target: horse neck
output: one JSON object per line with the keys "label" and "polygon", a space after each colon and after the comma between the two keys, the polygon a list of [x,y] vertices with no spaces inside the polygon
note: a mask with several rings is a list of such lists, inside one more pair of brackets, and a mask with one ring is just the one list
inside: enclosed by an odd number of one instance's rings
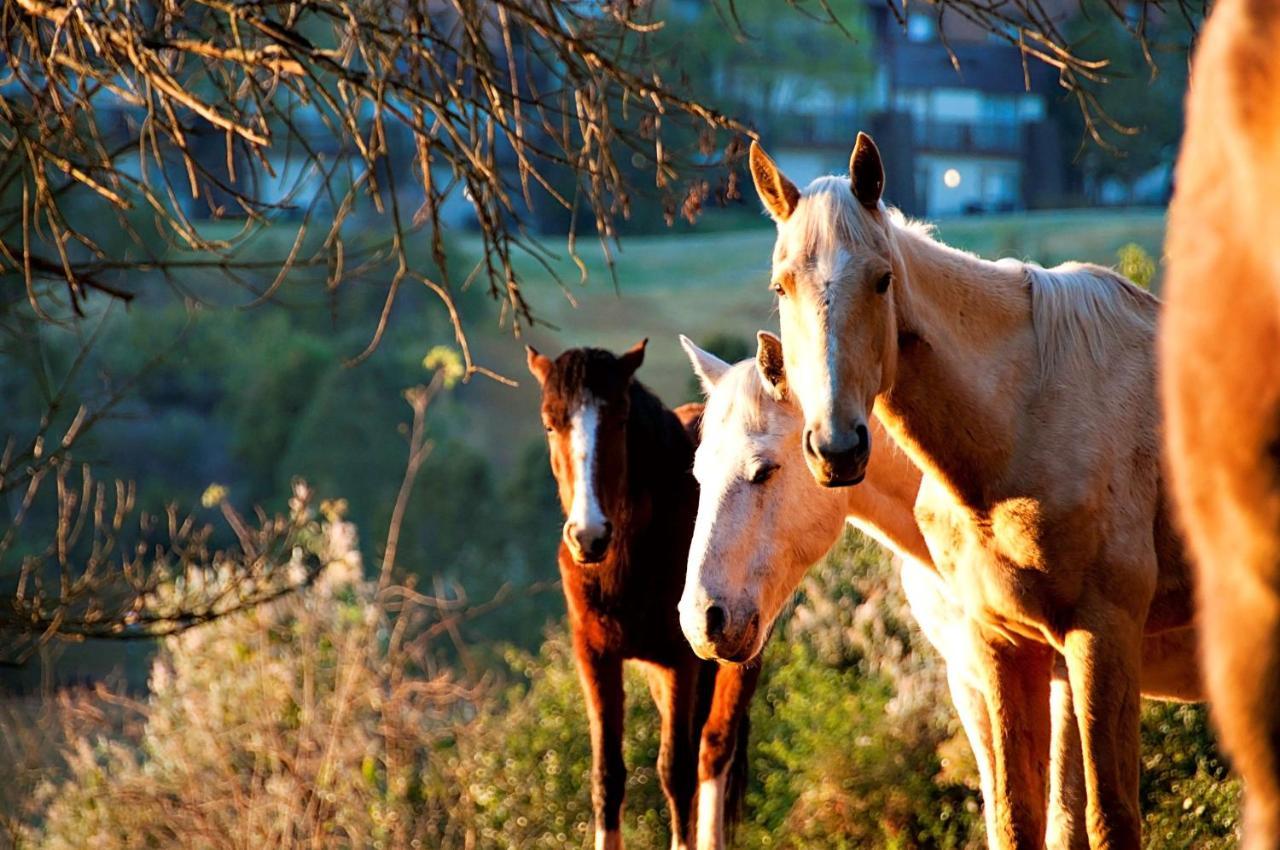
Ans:
{"label": "horse neck", "polygon": [[877,400],[876,411],[884,425],[924,474],[937,478],[960,502],[972,505],[981,502],[988,474],[1006,465],[1019,427],[1018,416],[1035,382],[1037,358],[1032,327],[1030,291],[1021,262],[990,262],[951,248],[909,228],[895,225],[895,246],[905,273],[894,284],[899,334],[893,385]]}
{"label": "horse neck", "polygon": [[642,384],[633,381],[630,393],[630,411],[627,428],[627,448],[628,456],[626,481],[621,482],[623,507],[618,532],[634,537],[653,524],[668,522],[674,517],[689,513],[688,505],[696,503],[696,492],[691,472],[693,447],[679,418]]}
{"label": "horse neck", "polygon": [[882,425],[872,417],[872,455],[865,480],[861,484],[842,490],[846,495],[844,507],[847,520],[900,556],[931,564],[931,558],[913,512],[922,477],[921,472],[906,454],[894,444]]}

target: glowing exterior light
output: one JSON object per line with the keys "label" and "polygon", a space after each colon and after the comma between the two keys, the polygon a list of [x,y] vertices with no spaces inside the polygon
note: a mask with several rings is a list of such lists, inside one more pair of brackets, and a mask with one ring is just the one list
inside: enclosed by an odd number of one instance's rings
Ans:
{"label": "glowing exterior light", "polygon": [[956,168],[951,168],[944,171],[943,180],[945,187],[954,189],[959,186],[961,182],[961,174]]}

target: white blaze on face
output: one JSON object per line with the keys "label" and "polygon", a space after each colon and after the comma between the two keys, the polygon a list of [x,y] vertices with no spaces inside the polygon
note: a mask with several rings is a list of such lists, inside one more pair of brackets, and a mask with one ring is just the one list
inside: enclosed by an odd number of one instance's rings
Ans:
{"label": "white blaze on face", "polygon": [[[726,481],[724,474],[709,471],[698,475],[700,481],[699,506],[689,550],[685,585],[678,607],[682,629],[690,643],[700,643],[704,638],[705,610],[710,603],[723,604],[730,577],[723,574],[724,561],[717,536],[723,533]],[[708,467],[710,449],[699,448],[695,458],[695,469]]]}
{"label": "white blaze on face", "polygon": [[[759,599],[759,588],[753,570],[759,549],[766,548],[765,543],[756,537],[754,511],[760,509],[751,486],[741,476],[746,458],[752,456],[751,439],[726,411],[727,399],[713,394],[704,413],[702,442],[695,454],[694,471],[699,483],[699,505],[689,551],[685,587],[678,607],[683,632],[692,644],[704,640],[705,610],[712,604],[736,611],[742,610],[744,602]],[[733,392],[727,386],[722,392]]]}
{"label": "white blaze on face", "polygon": [[600,506],[595,484],[598,429],[600,419],[598,402],[589,395],[572,415],[570,425],[570,438],[571,460],[575,485],[572,501],[568,515],[568,525],[591,537],[603,536],[606,519]]}
{"label": "white blaze on face", "polygon": [[849,368],[847,355],[855,346],[847,337],[847,320],[855,308],[859,282],[866,270],[867,249],[850,245],[835,223],[842,215],[827,196],[819,195],[802,205],[804,216],[797,214],[780,238],[775,255],[775,277],[787,270],[793,276],[795,292],[779,300],[779,308],[788,384],[810,427],[820,425],[834,438],[838,424],[854,418],[862,400],[852,401],[846,387]]}
{"label": "white blaze on face", "polygon": [[840,379],[840,357],[842,344],[840,318],[848,307],[847,285],[841,281],[850,264],[850,255],[841,246],[832,251],[821,251],[815,270],[816,298],[820,305],[816,310],[817,322],[812,332],[823,349],[823,357],[813,360],[822,366],[813,377],[810,397],[815,399],[815,408],[823,419],[833,425],[837,420],[840,399],[842,394]]}

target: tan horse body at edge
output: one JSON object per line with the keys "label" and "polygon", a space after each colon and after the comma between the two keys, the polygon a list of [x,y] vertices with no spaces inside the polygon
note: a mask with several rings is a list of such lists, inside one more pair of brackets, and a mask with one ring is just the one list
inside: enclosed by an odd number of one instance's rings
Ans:
{"label": "tan horse body at edge", "polygon": [[1191,72],[1185,137],[1176,172],[1176,191],[1170,208],[1166,289],[1168,302],[1161,329],[1162,393],[1168,425],[1166,455],[1181,520],[1198,567],[1204,663],[1214,716],[1226,748],[1245,781],[1245,844],[1252,850],[1280,847],[1280,586],[1280,304],[1280,260],[1275,250],[1280,224],[1280,5],[1275,0],[1218,0],[1202,35]]}
{"label": "tan horse body at edge", "polygon": [[[700,656],[719,658],[739,652],[745,637],[755,652],[807,571],[837,539],[847,520],[899,556],[902,587],[921,631],[945,660],[951,697],[976,757],[984,798],[993,794],[992,740],[981,677],[964,612],[936,570],[913,513],[922,475],[908,457],[889,440],[874,417],[870,420],[871,452],[864,482],[857,487],[830,489],[817,485],[802,463],[803,418],[787,397],[780,341],[761,331],[757,359],[730,366],[682,339],[707,396],[694,468],[700,483],[700,502],[681,607],[681,627]],[[1051,848],[1084,848],[1089,845],[1083,818],[1084,793],[1081,754],[1069,686],[1060,668],[1053,682],[1053,750],[1046,843]],[[1148,635],[1143,641],[1142,688],[1145,697],[1193,702],[1202,698],[1193,626]],[[729,624],[759,622],[757,633],[744,636],[716,618],[714,631],[708,628],[707,610],[721,607]]]}
{"label": "tan horse body at edge", "polygon": [[992,734],[992,785],[989,842],[996,848],[1041,847],[1045,837],[1051,728],[1051,682],[1060,656],[1065,662],[1084,755],[1087,829],[1091,848],[1140,848],[1141,821],[1138,803],[1140,670],[1143,635],[1189,624],[1189,570],[1168,520],[1159,457],[1154,352],[1157,300],[1106,268],[1072,264],[1049,270],[1015,261],[989,262],[940,244],[924,228],[906,223],[880,201],[885,171],[873,141],[860,134],[846,178],[819,178],[801,193],[756,145],[750,160],[756,187],[779,228],[773,262],[789,392],[803,413],[802,452],[814,478],[826,486],[856,485],[865,474],[872,438],[867,424],[873,409],[889,434],[924,474],[914,511],[937,569],[968,625]]}

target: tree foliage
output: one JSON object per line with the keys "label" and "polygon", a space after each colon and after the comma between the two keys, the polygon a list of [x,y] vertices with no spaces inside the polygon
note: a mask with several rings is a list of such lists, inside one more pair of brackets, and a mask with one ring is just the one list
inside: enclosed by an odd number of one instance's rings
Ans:
{"label": "tree foliage", "polygon": [[[157,302],[196,307],[320,306],[340,328],[354,316],[366,325],[344,343],[349,362],[360,362],[378,347],[410,293],[428,297],[447,321],[461,358],[463,380],[492,373],[473,358],[462,317],[480,307],[468,294],[486,290],[506,326],[518,329],[535,320],[513,258],[523,253],[545,262],[548,250],[530,224],[532,216],[559,209],[572,256],[580,233],[599,237],[607,251],[642,194],[652,195],[666,220],[696,217],[705,204],[738,194],[736,163],[756,116],[721,113],[717,96],[680,68],[699,51],[683,48],[679,31],[687,6],[655,2],[558,3],[551,0],[323,0],[271,3],[14,0],[0,9],[0,282],[0,345],[22,378],[5,377],[5,393],[35,396],[44,410],[7,427],[0,453],[0,495],[10,507],[9,525],[0,537],[0,576],[9,592],[21,584],[22,558],[33,551],[60,552],[60,575],[47,575],[46,587],[71,587],[91,566],[58,542],[54,528],[101,501],[70,496],[69,475],[87,495],[100,476],[84,472],[88,436],[127,408],[157,363],[151,359],[85,376],[116,305]],[[746,43],[761,59],[759,71],[739,62],[722,105],[747,112],[767,109],[779,91],[758,100],[736,96],[767,83],[784,87],[841,77],[861,66],[852,4],[827,0],[790,0],[784,9],[744,0],[718,0],[686,31],[707,33],[709,47]],[[1085,59],[1036,0],[936,0],[939,17],[959,16],[1018,46],[1026,59],[1053,64],[1091,127],[1109,71],[1103,60]],[[296,410],[315,361],[297,351],[296,382],[256,386],[257,397]],[[464,263],[445,244],[456,204],[479,233],[479,257]],[[1182,0],[1145,0],[1133,22],[1113,3],[1106,9],[1143,46],[1147,9],[1186,14]],[[281,446],[281,433],[267,433],[232,450],[260,458]],[[35,619],[49,634],[74,630],[51,595],[54,615]],[[203,389],[198,365],[161,392]],[[153,427],[166,431],[196,428],[197,420],[181,416]],[[158,456],[149,468],[161,475],[184,459]],[[49,358],[53,331],[73,341]],[[889,5],[905,21],[905,1]]]}
{"label": "tree foliage", "polygon": [[[1084,0],[1064,30],[1077,53],[1106,62],[1108,84],[1096,92],[1098,106],[1111,120],[1092,123],[1072,104],[1063,104],[1058,110],[1060,122],[1069,138],[1081,138],[1090,126],[1099,144],[1083,144],[1071,152],[1088,178],[1095,180],[1113,178],[1129,183],[1157,167],[1173,163],[1182,133],[1182,101],[1187,85],[1191,46],[1206,9],[1203,2],[1188,8],[1186,14],[1167,13],[1148,17],[1115,17],[1112,5],[1104,0]],[[1133,37],[1136,27],[1141,27],[1142,39]]]}

